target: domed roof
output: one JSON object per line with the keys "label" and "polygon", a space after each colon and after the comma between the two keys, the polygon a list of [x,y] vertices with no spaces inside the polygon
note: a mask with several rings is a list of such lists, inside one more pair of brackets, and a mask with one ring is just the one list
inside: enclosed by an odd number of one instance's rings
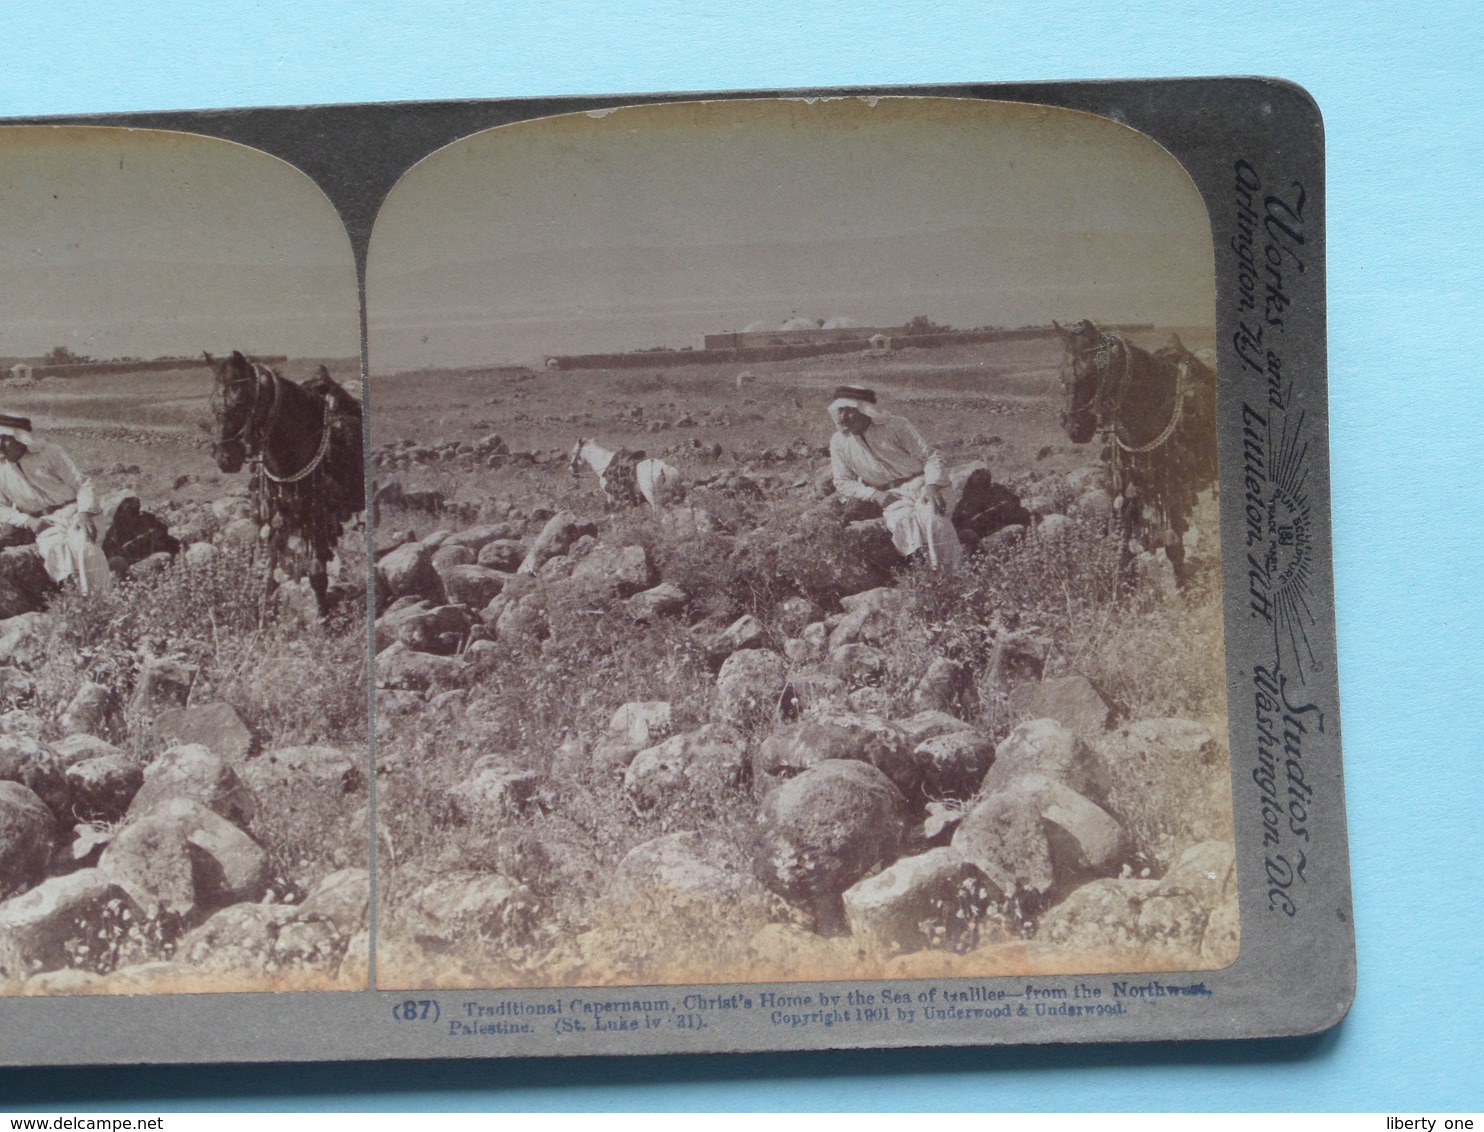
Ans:
{"label": "domed roof", "polygon": [[788,320],[779,328],[783,331],[810,330],[818,329],[818,324],[813,320],[800,317],[796,317]]}
{"label": "domed roof", "polygon": [[755,320],[747,325],[744,329],[743,333],[754,333],[765,332],[771,330],[772,326],[764,320]]}
{"label": "domed roof", "polygon": [[847,316],[836,316],[827,320],[823,325],[823,329],[838,329],[855,328],[860,325],[857,321]]}

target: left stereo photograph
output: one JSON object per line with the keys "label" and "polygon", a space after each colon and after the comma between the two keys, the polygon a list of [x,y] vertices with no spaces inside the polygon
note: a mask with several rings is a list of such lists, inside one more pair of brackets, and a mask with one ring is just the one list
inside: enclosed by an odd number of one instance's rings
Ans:
{"label": "left stereo photograph", "polygon": [[369,983],[369,839],[364,504],[359,307],[353,249],[336,210],[309,178],[276,157],[238,144],[185,133],[86,126],[0,127],[0,494],[0,995],[55,995],[362,989]]}

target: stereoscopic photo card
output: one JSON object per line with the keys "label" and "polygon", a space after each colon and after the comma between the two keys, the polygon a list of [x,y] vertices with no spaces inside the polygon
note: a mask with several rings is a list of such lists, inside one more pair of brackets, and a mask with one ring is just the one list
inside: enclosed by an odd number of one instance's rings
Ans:
{"label": "stereoscopic photo card", "polygon": [[519,1056],[1271,1036],[1322,1030],[1342,1018],[1354,989],[1328,529],[1322,128],[1309,97],[1283,82],[1252,79],[668,96],[166,114],[1,125],[0,285],[12,316],[0,354],[0,603],[0,1056],[10,1063]]}

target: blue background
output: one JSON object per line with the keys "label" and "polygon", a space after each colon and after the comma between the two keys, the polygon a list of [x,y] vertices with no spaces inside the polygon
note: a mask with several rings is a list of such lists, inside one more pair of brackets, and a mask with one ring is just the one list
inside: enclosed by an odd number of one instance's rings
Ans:
{"label": "blue background", "polygon": [[958,0],[929,4],[795,0],[705,6],[664,0],[488,4],[462,0],[378,0],[352,5],[283,0],[10,3],[0,5],[0,116],[339,102],[779,87],[1246,74],[1279,75],[1308,87],[1323,110],[1327,127],[1331,429],[1342,714],[1361,989],[1349,1018],[1330,1034],[1304,1041],[1052,1049],[250,1068],[0,1071],[0,1107],[225,1108],[643,1108],[1347,1109],[1484,1109],[1484,912],[1481,747],[1484,719],[1481,577],[1484,401],[1480,143],[1484,140],[1484,14],[1472,3],[1205,3]]}

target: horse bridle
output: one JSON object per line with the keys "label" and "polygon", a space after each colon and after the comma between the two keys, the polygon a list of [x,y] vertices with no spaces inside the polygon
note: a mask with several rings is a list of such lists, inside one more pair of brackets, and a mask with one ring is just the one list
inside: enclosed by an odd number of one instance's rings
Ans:
{"label": "horse bridle", "polygon": [[[1178,428],[1183,416],[1187,384],[1188,364],[1182,361],[1176,364],[1176,384],[1173,409],[1169,421],[1154,439],[1142,445],[1131,445],[1118,436],[1118,413],[1127,391],[1129,352],[1126,344],[1116,335],[1104,334],[1098,344],[1069,351],[1073,359],[1107,350],[1111,365],[1113,347],[1121,345],[1124,358],[1123,379],[1108,423],[1099,422],[1099,427],[1110,436],[1116,448],[1127,454],[1138,455],[1153,451],[1168,442]],[[1066,415],[1091,411],[1097,416],[1094,406],[1101,407],[1107,383],[1106,379],[1098,382],[1092,396],[1082,405],[1068,409]],[[1075,385],[1075,359],[1071,364]]]}
{"label": "horse bridle", "polygon": [[221,378],[222,392],[244,385],[252,385],[252,396],[241,428],[234,435],[221,437],[219,443],[241,443],[251,459],[259,459],[259,443],[250,435],[255,425],[264,377],[272,384],[273,397],[261,430],[264,434],[274,422],[279,408],[280,396],[277,374],[257,362],[249,361],[252,376],[234,376],[230,379]]}
{"label": "horse bridle", "polygon": [[324,417],[320,443],[315,454],[306,465],[297,472],[287,476],[279,476],[268,469],[261,450],[261,443],[249,434],[255,427],[260,393],[265,377],[274,391],[267,415],[258,431],[263,437],[269,434],[276,420],[281,402],[280,383],[283,379],[273,370],[255,361],[249,361],[252,371],[252,377],[236,376],[230,380],[222,379],[223,390],[251,383],[252,397],[242,426],[233,436],[221,438],[220,443],[240,442],[247,451],[249,459],[257,464],[263,476],[277,484],[293,484],[305,479],[319,467],[328,451],[332,433],[332,417],[328,404],[324,407]]}

